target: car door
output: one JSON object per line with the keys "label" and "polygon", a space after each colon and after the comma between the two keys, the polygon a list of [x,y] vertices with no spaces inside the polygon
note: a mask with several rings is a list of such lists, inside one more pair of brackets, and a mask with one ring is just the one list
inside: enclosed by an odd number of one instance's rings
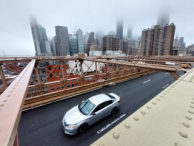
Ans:
{"label": "car door", "polygon": [[113,101],[111,100],[104,102],[104,106],[103,111],[104,115],[103,113],[104,117],[105,117],[111,114],[111,112],[113,108],[113,103],[112,105]]}
{"label": "car door", "polygon": [[99,104],[93,111],[90,115],[90,121],[91,125],[95,123],[104,117],[103,109],[104,107],[104,102],[100,104]]}

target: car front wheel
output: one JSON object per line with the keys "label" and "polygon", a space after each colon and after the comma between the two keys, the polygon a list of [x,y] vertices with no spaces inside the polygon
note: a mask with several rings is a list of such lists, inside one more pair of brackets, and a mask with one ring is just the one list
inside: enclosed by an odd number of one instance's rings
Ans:
{"label": "car front wheel", "polygon": [[78,133],[83,133],[87,130],[88,126],[87,124],[84,124],[80,126],[78,130]]}

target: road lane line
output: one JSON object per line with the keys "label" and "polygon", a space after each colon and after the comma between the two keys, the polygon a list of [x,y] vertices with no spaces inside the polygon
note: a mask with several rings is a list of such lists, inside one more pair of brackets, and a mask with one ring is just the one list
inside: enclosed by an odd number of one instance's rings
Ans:
{"label": "road lane line", "polygon": [[142,82],[144,83],[146,83],[152,80],[150,79],[149,80]]}
{"label": "road lane line", "polygon": [[164,86],[163,89],[167,87],[168,86],[170,85],[168,84]]}
{"label": "road lane line", "polygon": [[169,73],[164,73],[167,74]]}
{"label": "road lane line", "polygon": [[112,125],[125,116],[127,114],[124,114],[120,116],[114,120],[112,122],[108,124],[104,127],[97,131],[97,134],[99,134]]}

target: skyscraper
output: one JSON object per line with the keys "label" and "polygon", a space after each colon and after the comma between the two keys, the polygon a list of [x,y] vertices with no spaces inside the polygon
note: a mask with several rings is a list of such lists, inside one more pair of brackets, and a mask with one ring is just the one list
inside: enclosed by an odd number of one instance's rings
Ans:
{"label": "skyscraper", "polygon": [[90,32],[89,34],[89,38],[88,38],[86,52],[89,57],[90,46],[94,44],[94,32]]}
{"label": "skyscraper", "polygon": [[49,53],[51,53],[50,46],[50,44],[47,37],[46,33],[46,29],[37,23],[37,20],[35,18],[31,17],[30,21],[32,34],[35,48],[36,56],[44,56],[49,54],[50,55]]}
{"label": "skyscraper", "polygon": [[68,28],[64,26],[55,26],[56,36],[56,52],[57,56],[65,56],[70,55],[69,43],[68,34]]}
{"label": "skyscraper", "polygon": [[48,39],[46,33],[46,29],[40,25],[38,25],[39,34],[40,42],[41,49],[41,53],[47,53],[46,46],[46,41],[48,41]]}
{"label": "skyscraper", "polygon": [[149,27],[146,31],[145,28],[142,32],[141,47],[141,55],[145,56],[158,55],[171,55],[172,51],[174,36],[175,30],[175,26],[173,23],[169,25],[164,25],[166,26],[162,27],[159,25],[154,26],[154,29],[149,29]]}
{"label": "skyscraper", "polygon": [[184,37],[180,37],[178,42],[178,46],[182,48],[183,49],[185,49]]}
{"label": "skyscraper", "polygon": [[84,53],[86,53],[88,40],[89,38],[89,33],[87,31],[86,34],[84,36]]}
{"label": "skyscraper", "polygon": [[56,56],[56,36],[54,36],[51,41],[51,51],[53,54],[53,56]]}
{"label": "skyscraper", "polygon": [[39,28],[37,22],[37,20],[36,19],[31,17],[30,21],[32,34],[35,48],[35,55],[37,56],[41,56],[41,47],[40,43]]}
{"label": "skyscraper", "polygon": [[117,37],[119,37],[122,41],[123,37],[123,22],[122,21],[118,21],[117,24]]}
{"label": "skyscraper", "polygon": [[77,41],[78,46],[77,44],[78,48],[79,53],[84,53],[84,44],[83,35],[83,31],[80,29],[79,29],[76,34],[77,40]]}
{"label": "skyscraper", "polygon": [[97,31],[96,34],[96,39],[98,40],[97,44],[98,46],[98,50],[102,50],[102,46],[103,42],[102,39],[104,35],[104,33],[100,31]]}
{"label": "skyscraper", "polygon": [[127,38],[131,40],[132,40],[132,30],[129,28],[128,27],[127,34]]}
{"label": "skyscraper", "polygon": [[70,49],[70,55],[73,56],[75,56],[73,55],[79,53],[78,46],[78,41],[76,37],[76,36],[69,35]]}
{"label": "skyscraper", "polygon": [[121,43],[121,50],[126,54],[130,53],[129,52],[129,41],[127,40],[122,40]]}
{"label": "skyscraper", "polygon": [[114,51],[118,51],[119,49],[119,38],[113,35],[106,35],[108,36],[104,36],[103,39],[103,51],[110,51],[108,50]]}

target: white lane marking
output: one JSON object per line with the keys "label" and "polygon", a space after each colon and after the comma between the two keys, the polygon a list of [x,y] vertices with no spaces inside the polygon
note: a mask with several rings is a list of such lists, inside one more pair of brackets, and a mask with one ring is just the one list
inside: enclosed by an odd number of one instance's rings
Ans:
{"label": "white lane marking", "polygon": [[167,74],[169,73],[164,73]]}
{"label": "white lane marking", "polygon": [[168,86],[170,85],[168,84],[164,86],[163,89],[167,87]]}
{"label": "white lane marking", "polygon": [[99,134],[112,125],[125,116],[127,114],[124,114],[114,120],[110,123],[105,126],[99,130],[98,129],[97,134]]}
{"label": "white lane marking", "polygon": [[152,80],[150,79],[149,80],[142,82],[144,83],[146,83]]}

